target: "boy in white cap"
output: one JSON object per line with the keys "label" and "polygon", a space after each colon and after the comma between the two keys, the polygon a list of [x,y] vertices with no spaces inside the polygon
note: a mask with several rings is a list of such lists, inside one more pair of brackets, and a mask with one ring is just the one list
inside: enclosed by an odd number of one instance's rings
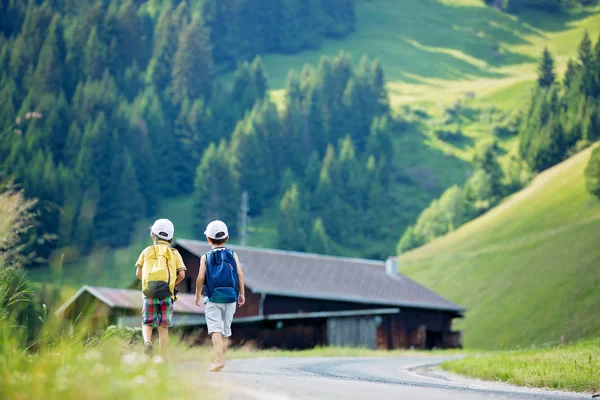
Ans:
{"label": "boy in white cap", "polygon": [[202,292],[204,292],[205,315],[208,331],[217,355],[214,363],[208,371],[215,372],[220,370],[225,366],[224,357],[231,334],[231,325],[236,308],[236,304],[241,307],[245,302],[245,295],[244,274],[238,257],[235,253],[224,246],[230,237],[226,224],[218,220],[209,223],[204,233],[212,250],[201,257],[200,268],[196,284],[195,302],[199,306]]}
{"label": "boy in white cap", "polygon": [[136,276],[142,280],[143,301],[142,320],[142,332],[144,340],[145,349],[148,354],[153,352],[152,338],[153,327],[158,327],[160,349],[162,356],[166,355],[168,340],[168,330],[172,325],[173,303],[176,292],[175,286],[185,278],[186,267],[179,252],[171,246],[174,233],[174,225],[169,219],[157,219],[150,229],[150,235],[154,244],[143,250],[136,263]]}

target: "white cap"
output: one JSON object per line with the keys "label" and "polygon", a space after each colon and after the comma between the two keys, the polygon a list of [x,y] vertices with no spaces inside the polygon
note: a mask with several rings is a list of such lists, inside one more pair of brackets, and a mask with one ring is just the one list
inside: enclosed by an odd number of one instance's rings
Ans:
{"label": "white cap", "polygon": [[159,219],[154,222],[151,228],[151,233],[155,235],[160,239],[171,240],[174,234],[174,225],[170,220],[166,219]]}
{"label": "white cap", "polygon": [[209,223],[206,228],[204,234],[210,238],[219,240],[227,238],[229,236],[228,229],[225,223],[219,220],[216,220]]}

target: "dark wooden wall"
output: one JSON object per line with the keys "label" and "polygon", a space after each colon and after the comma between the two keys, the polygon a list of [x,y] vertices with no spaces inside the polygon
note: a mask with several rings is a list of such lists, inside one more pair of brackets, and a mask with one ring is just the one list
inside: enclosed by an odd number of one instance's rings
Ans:
{"label": "dark wooden wall", "polygon": [[[460,316],[456,313],[448,311],[401,307],[400,314],[382,315],[376,327],[375,347],[386,349],[408,348],[461,347],[461,332],[451,332],[452,319]],[[327,323],[325,319],[307,320],[284,321],[282,328],[277,328],[274,321],[268,321],[258,324],[235,324],[234,340],[239,342],[250,341],[258,343],[260,347],[304,348],[327,344]],[[283,296],[266,295],[263,306],[265,315],[307,312],[337,311],[388,308],[384,305]],[[178,286],[183,293],[195,293],[195,283],[199,269],[199,257],[183,249],[179,249],[187,268],[186,279]],[[237,309],[235,316],[239,318],[260,315],[260,295],[246,288],[246,306]]]}
{"label": "dark wooden wall", "polygon": [[195,294],[196,286],[196,281],[199,271],[199,263],[200,259],[196,256],[189,252],[179,248],[179,250],[185,265],[187,266],[186,277],[178,286],[182,293],[190,293]]}
{"label": "dark wooden wall", "polygon": [[363,317],[333,318],[327,318],[327,345],[337,347],[361,347],[375,349],[377,345],[377,337],[376,318],[373,316],[365,316]]}
{"label": "dark wooden wall", "polygon": [[312,348],[318,346],[325,346],[327,342],[327,333],[324,319],[306,321],[292,320],[284,321],[279,327],[275,321],[264,321],[260,323],[244,324],[234,324],[232,327],[232,334],[231,341],[233,345],[244,345],[249,344],[261,348],[302,349]]}

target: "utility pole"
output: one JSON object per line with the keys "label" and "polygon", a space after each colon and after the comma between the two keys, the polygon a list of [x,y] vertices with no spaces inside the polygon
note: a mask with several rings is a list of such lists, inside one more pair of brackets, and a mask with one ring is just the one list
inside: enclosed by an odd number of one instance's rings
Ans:
{"label": "utility pole", "polygon": [[245,246],[247,242],[248,217],[249,208],[248,199],[248,194],[246,190],[242,194],[242,200],[240,209],[241,213],[241,246]]}

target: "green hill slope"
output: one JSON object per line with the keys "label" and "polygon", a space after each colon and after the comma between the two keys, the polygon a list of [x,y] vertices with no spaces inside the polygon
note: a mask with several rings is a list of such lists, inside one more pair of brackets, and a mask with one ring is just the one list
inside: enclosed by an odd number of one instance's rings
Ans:
{"label": "green hill slope", "polygon": [[600,335],[600,293],[600,247],[597,242],[600,235],[600,202],[586,192],[583,173],[592,150],[588,149],[538,176],[529,187],[506,200],[498,207],[443,238],[401,256],[398,263],[402,272],[435,289],[468,309],[465,320],[459,327],[464,330],[464,342],[467,347],[490,348],[506,348],[556,341],[564,334],[567,340]]}
{"label": "green hill slope", "polygon": [[349,52],[357,63],[363,54],[380,59],[386,71],[393,104],[435,103],[455,100],[469,91],[481,96],[491,94],[507,86],[535,79],[537,60],[546,44],[557,58],[557,66],[561,72],[569,58],[575,55],[577,45],[586,29],[593,38],[600,32],[600,6],[569,13],[549,13],[530,10],[514,16],[486,6],[481,0],[379,0],[373,1],[359,0],[356,5],[357,23],[355,32],[341,40],[326,39],[320,48],[293,55],[270,54],[262,58],[274,89],[284,88],[288,69],[301,69],[304,63],[318,64],[321,54],[334,55],[341,51]]}

